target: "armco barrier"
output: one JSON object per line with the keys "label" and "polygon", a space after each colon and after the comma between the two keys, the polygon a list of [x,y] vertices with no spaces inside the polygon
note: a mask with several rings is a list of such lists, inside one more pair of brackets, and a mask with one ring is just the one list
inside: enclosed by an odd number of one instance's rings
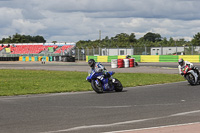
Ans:
{"label": "armco barrier", "polygon": [[111,62],[111,60],[116,59],[118,59],[118,56],[108,56],[108,62]]}
{"label": "armco barrier", "polygon": [[178,56],[176,55],[159,55],[159,62],[178,62]]}
{"label": "armco barrier", "polygon": [[135,62],[141,62],[141,56],[139,55],[131,55],[132,58],[135,58]]}
{"label": "armco barrier", "polygon": [[159,55],[141,55],[141,62],[159,62]]}
{"label": "armco barrier", "polygon": [[91,59],[95,59],[93,60],[97,61],[97,56],[86,56],[86,62],[87,62]]}
{"label": "armco barrier", "polygon": [[126,57],[126,55],[122,55],[118,56],[118,59],[125,59]]}
{"label": "armco barrier", "polygon": [[[131,55],[132,58],[135,58],[135,62],[178,62],[178,59],[183,58],[183,59],[193,63],[196,62],[200,62],[200,55]],[[111,62],[112,59],[125,59],[126,57],[126,55],[122,55],[124,56],[102,56],[104,57],[98,56],[86,56],[86,61],[88,61],[90,59],[94,59],[95,61],[106,62]],[[96,59],[99,58],[99,60]]]}
{"label": "armco barrier", "polygon": [[199,55],[181,55],[180,54],[179,59],[182,58],[185,60],[186,60],[193,63],[194,62],[199,62],[200,61],[199,58],[200,58]]}
{"label": "armco barrier", "polygon": [[108,56],[97,56],[97,62],[108,62]]}

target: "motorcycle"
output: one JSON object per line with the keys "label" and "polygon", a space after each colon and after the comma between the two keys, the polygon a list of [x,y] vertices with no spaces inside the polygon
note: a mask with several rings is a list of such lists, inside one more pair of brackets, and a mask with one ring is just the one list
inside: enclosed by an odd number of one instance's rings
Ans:
{"label": "motorcycle", "polygon": [[[118,79],[114,78],[111,80],[102,73],[104,72],[98,72],[98,73],[94,71],[93,70],[90,74],[89,72],[89,76],[87,76],[86,80],[91,83],[91,85],[93,89],[96,93],[102,93],[108,91],[112,91],[121,92],[123,89],[123,87],[121,83]],[[109,71],[111,72],[107,72],[112,76],[114,73],[113,71]]]}
{"label": "motorcycle", "polygon": [[181,69],[182,74],[186,80],[191,84],[189,85],[195,85],[199,83],[199,75],[198,71],[197,73],[198,69],[195,69],[195,70],[191,68],[187,65],[185,67],[184,65]]}

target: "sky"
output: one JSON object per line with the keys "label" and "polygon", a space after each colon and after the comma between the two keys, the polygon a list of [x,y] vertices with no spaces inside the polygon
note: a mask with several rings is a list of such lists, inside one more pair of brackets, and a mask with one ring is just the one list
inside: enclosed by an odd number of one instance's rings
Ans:
{"label": "sky", "polygon": [[34,36],[39,35],[44,37],[47,42],[57,41],[58,42],[77,42],[80,40],[99,40],[99,31],[101,31],[101,39],[103,39],[107,36],[110,38],[121,33],[126,33],[128,34],[135,33],[137,39],[144,36],[147,32],[158,33],[163,37],[178,39],[183,38],[188,41],[192,39],[194,35],[200,32],[200,0],[0,0],[0,39],[11,36],[17,33],[21,34]]}

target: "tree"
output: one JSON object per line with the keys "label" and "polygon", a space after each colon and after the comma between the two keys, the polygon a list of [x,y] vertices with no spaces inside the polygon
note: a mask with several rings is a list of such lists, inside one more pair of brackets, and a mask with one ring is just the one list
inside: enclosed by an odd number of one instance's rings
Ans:
{"label": "tree", "polygon": [[199,45],[200,45],[200,32],[198,32],[198,33],[194,35],[192,40],[192,44],[196,46]]}
{"label": "tree", "polygon": [[175,46],[175,42],[173,38],[171,37],[170,37],[168,46]]}
{"label": "tree", "polygon": [[25,35],[21,35],[17,33],[11,37],[10,35],[8,38],[4,38],[1,40],[0,41],[2,43],[45,43],[46,41],[43,37],[38,35],[36,36]]}
{"label": "tree", "polygon": [[137,41],[136,37],[134,33],[130,33],[132,34],[129,36],[129,42],[133,43],[136,42],[137,42]]}
{"label": "tree", "polygon": [[161,35],[159,34],[148,32],[148,33],[144,35],[144,40],[147,41],[154,42],[163,40],[161,39]]}

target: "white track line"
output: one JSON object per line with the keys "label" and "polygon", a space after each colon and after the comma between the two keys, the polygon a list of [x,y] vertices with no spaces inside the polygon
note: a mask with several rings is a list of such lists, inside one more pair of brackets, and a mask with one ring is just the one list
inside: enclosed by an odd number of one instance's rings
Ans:
{"label": "white track line", "polygon": [[199,113],[200,111],[200,110],[196,110],[196,111],[185,112],[174,114],[167,116],[159,117],[144,119],[137,120],[127,121],[114,123],[101,125],[93,125],[83,126],[75,127],[67,129],[60,130],[54,131],[40,132],[43,133],[58,133],[70,131],[75,131],[83,129],[99,128],[102,127],[108,127],[120,125],[129,124],[135,123],[148,121],[152,120],[156,120],[166,118],[178,116],[190,114],[195,113]]}
{"label": "white track line", "polygon": [[146,128],[136,129],[124,130],[118,131],[104,132],[102,133],[120,133],[134,131],[148,130],[162,128],[172,127],[181,126],[183,126],[196,124],[200,124],[200,122],[196,122],[192,123],[188,123],[182,124],[170,125],[164,126],[154,127]]}

